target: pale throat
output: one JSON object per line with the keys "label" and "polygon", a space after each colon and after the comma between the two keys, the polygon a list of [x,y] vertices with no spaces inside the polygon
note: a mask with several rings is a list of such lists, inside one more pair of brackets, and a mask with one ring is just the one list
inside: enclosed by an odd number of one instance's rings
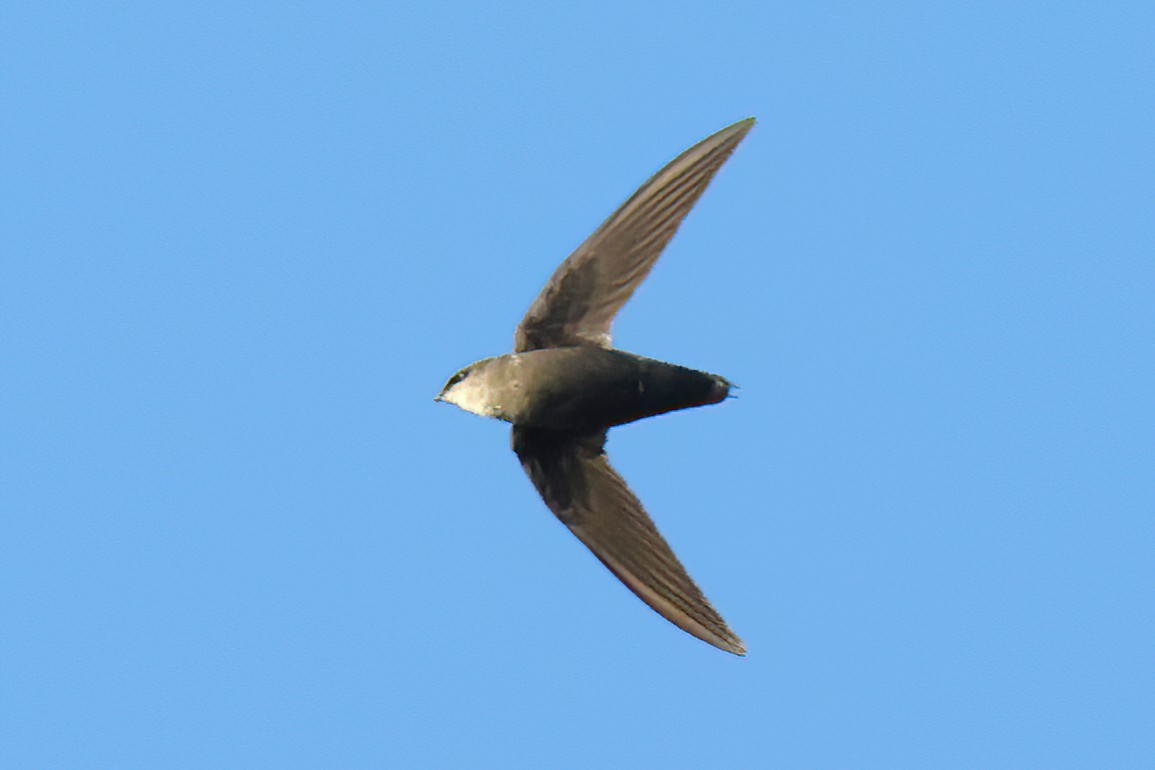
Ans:
{"label": "pale throat", "polygon": [[468,377],[453,388],[447,396],[448,400],[464,410],[481,416],[488,417],[500,418],[503,412],[498,389],[493,387],[491,378],[482,373]]}

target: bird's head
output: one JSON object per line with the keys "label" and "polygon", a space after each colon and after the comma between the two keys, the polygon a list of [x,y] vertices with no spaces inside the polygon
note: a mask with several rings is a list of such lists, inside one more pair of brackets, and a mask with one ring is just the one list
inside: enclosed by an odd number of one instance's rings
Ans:
{"label": "bird's head", "polygon": [[489,363],[495,359],[490,358],[473,363],[456,372],[446,383],[434,400],[453,404],[464,410],[486,417],[493,417],[497,408],[492,399],[492,387],[488,376]]}

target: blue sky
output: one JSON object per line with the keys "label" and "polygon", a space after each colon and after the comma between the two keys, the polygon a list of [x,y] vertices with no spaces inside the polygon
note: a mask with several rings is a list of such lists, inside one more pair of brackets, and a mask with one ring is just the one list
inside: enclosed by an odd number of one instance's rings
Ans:
{"label": "blue sky", "polygon": [[[2,196],[0,322],[0,765],[7,767],[1150,767],[1155,760],[1155,302],[1155,11],[1149,3],[583,4],[124,4],[6,4],[0,18]],[[615,429],[607,449],[699,583],[751,650],[745,660],[715,650],[667,625],[619,585],[544,508],[509,450],[507,427],[431,401],[446,378],[467,362],[509,350],[514,326],[554,266],[645,178],[689,144],[748,114],[760,118],[615,326],[619,347],[721,374],[742,386],[740,399]]]}

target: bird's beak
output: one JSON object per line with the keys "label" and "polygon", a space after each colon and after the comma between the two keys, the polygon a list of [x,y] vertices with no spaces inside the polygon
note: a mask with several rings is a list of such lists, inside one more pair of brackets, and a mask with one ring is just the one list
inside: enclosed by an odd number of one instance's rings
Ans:
{"label": "bird's beak", "polygon": [[434,397],[434,401],[436,402],[440,402],[444,401],[444,392],[443,392]]}

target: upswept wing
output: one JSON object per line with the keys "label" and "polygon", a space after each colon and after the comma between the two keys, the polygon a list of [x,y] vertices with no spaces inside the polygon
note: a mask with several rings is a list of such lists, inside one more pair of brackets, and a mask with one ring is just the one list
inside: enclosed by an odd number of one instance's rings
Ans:
{"label": "upswept wing", "polygon": [[603,450],[605,433],[583,434],[514,427],[512,445],[527,474],[552,512],[633,592],[659,614],[688,633],[735,655],[745,655],[745,646],[713,608],[685,570],[623,479],[612,469]]}
{"label": "upswept wing", "polygon": [[756,122],[749,117],[720,130],[682,153],[648,180],[557,268],[522,320],[515,333],[515,352],[582,344],[611,345],[610,328],[614,317],[652,268],[661,253],[716,172]]}

